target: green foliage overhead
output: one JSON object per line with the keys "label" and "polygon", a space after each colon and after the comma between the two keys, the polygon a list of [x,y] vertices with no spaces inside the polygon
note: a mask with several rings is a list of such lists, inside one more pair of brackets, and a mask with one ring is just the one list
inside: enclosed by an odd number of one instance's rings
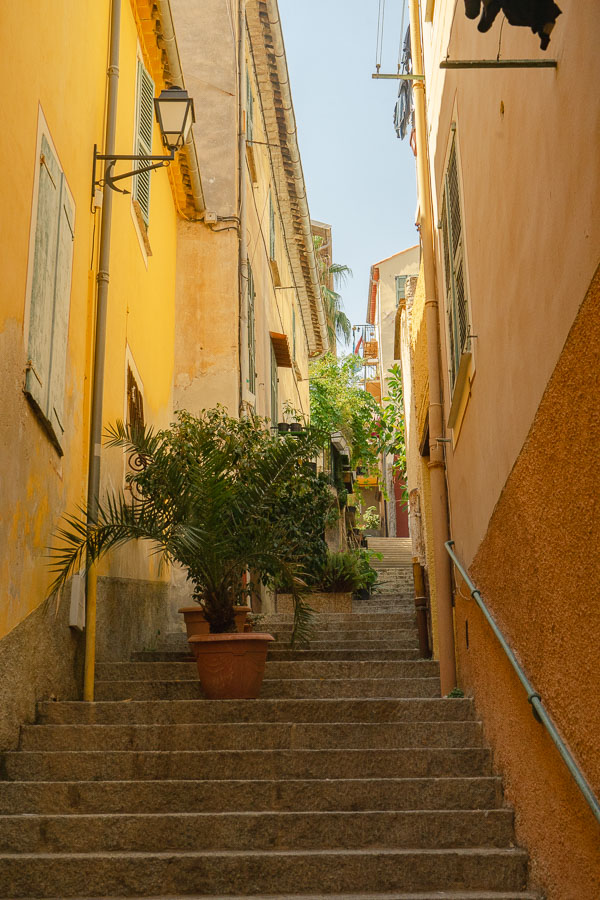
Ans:
{"label": "green foliage overhead", "polygon": [[378,420],[375,425],[378,444],[382,452],[394,457],[393,470],[401,477],[406,477],[406,457],[405,424],[403,389],[401,367],[396,364],[388,370],[388,395],[383,398],[383,406]]}
{"label": "green foliage overhead", "polygon": [[86,511],[66,517],[56,534],[59,543],[51,549],[52,565],[56,577],[51,590],[58,589],[84,563],[89,566],[114,547],[136,539],[147,539],[164,562],[180,564],[187,568],[195,599],[203,604],[211,632],[234,631],[233,606],[247,599],[249,588],[243,578],[249,570],[257,581],[286,580],[296,598],[296,632],[306,631],[308,618],[302,604],[302,562],[314,554],[316,545],[325,553],[322,535],[332,502],[329,488],[307,465],[322,444],[322,436],[309,427],[300,435],[281,437],[272,433],[266,421],[254,416],[236,420],[219,407],[201,412],[199,418],[180,411],[171,427],[155,434],[151,428],[133,429],[119,423],[108,430],[108,446],[125,448],[137,465],[127,477],[135,500],[121,491],[109,493],[100,505],[97,522],[88,524]]}
{"label": "green foliage overhead", "polygon": [[373,397],[362,387],[359,375],[360,364],[354,353],[338,359],[330,353],[311,365],[309,374],[310,380],[310,398],[311,420],[314,427],[327,434],[339,431],[344,435],[351,449],[351,463],[353,467],[360,466],[368,469],[377,465],[380,439],[374,424],[381,418],[381,409]]}

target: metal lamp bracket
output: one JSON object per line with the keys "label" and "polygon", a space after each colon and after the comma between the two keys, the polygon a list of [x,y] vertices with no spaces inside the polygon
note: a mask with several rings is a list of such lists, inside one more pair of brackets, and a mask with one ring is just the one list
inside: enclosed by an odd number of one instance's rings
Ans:
{"label": "metal lamp bracket", "polygon": [[[106,186],[115,191],[125,194],[131,193],[129,191],[116,187],[115,182],[156,169],[167,166],[175,159],[175,150],[171,151],[170,155],[163,156],[145,155],[106,155],[97,153],[97,145],[94,145],[92,185],[92,204],[96,188],[102,188]],[[117,175],[112,174],[114,167],[118,161],[135,161],[140,162],[155,161],[151,164]],[[107,161],[103,178],[96,178],[98,160]]]}

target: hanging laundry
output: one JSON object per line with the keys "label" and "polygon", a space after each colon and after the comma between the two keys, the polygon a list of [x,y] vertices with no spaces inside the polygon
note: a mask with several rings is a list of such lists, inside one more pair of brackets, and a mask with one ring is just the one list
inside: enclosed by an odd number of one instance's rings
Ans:
{"label": "hanging laundry", "polygon": [[542,50],[547,49],[556,20],[562,11],[552,0],[465,0],[465,13],[468,18],[474,19],[481,14],[477,29],[481,32],[487,32],[492,26],[499,12],[503,12],[509,24],[515,26],[530,27],[532,31],[540,37],[540,45]]}
{"label": "hanging laundry", "polygon": [[[414,120],[412,90],[412,86],[410,80],[401,80],[398,93],[398,98],[395,105],[393,119],[395,128],[397,135],[400,139],[404,139],[408,131],[409,127],[414,125]],[[412,74],[411,44],[410,39],[410,26],[406,32],[403,46],[401,64],[401,74]]]}

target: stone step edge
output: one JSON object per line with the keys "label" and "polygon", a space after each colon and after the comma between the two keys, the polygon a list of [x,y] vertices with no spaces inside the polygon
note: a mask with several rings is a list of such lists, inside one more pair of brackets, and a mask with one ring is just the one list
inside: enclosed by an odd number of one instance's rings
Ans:
{"label": "stone step edge", "polygon": [[469,848],[389,848],[302,850],[220,850],[198,851],[101,851],[77,853],[53,853],[47,852],[35,853],[0,853],[0,861],[17,862],[48,860],[58,861],[72,859],[84,861],[109,858],[113,860],[124,859],[145,859],[212,858],[263,858],[267,859],[309,857],[355,857],[404,856],[425,855],[443,859],[452,855],[464,857],[510,857],[527,858],[527,851],[519,847],[494,848],[484,847],[471,847]]}
{"label": "stone step edge", "polygon": [[[109,900],[543,900],[542,894],[529,891],[496,892],[464,891],[436,892],[426,891],[417,893],[326,894],[294,895],[273,894],[229,895],[225,898],[221,895],[161,895],[160,898],[144,896],[113,897]],[[70,900],[107,900],[107,897],[78,897]],[[22,900],[36,900],[36,898],[22,898]],[[46,900],[64,900],[56,897]]]}

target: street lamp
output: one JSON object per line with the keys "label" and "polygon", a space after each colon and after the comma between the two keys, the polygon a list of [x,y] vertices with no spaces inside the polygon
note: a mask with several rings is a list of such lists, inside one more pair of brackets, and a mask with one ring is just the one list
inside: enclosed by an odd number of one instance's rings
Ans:
{"label": "street lamp", "polygon": [[[113,190],[125,194],[130,192],[116,187],[115,182],[168,165],[175,157],[175,152],[181,149],[189,134],[192,125],[195,120],[193,100],[189,97],[187,91],[176,85],[162,91],[159,97],[154,99],[155,112],[163,144],[168,151],[169,155],[147,155],[143,154],[125,155],[105,155],[97,153],[97,145],[94,146],[92,192],[92,203],[96,188],[108,187]],[[112,175],[116,162],[121,160],[134,161],[145,161],[153,163],[119,175]],[[103,178],[96,178],[97,160],[107,161]]]}
{"label": "street lamp", "polygon": [[179,149],[185,143],[192,125],[195,120],[193,100],[189,98],[186,91],[176,85],[162,91],[159,97],[154,99],[154,103],[156,116],[161,132],[163,143],[167,149],[173,152]]}

